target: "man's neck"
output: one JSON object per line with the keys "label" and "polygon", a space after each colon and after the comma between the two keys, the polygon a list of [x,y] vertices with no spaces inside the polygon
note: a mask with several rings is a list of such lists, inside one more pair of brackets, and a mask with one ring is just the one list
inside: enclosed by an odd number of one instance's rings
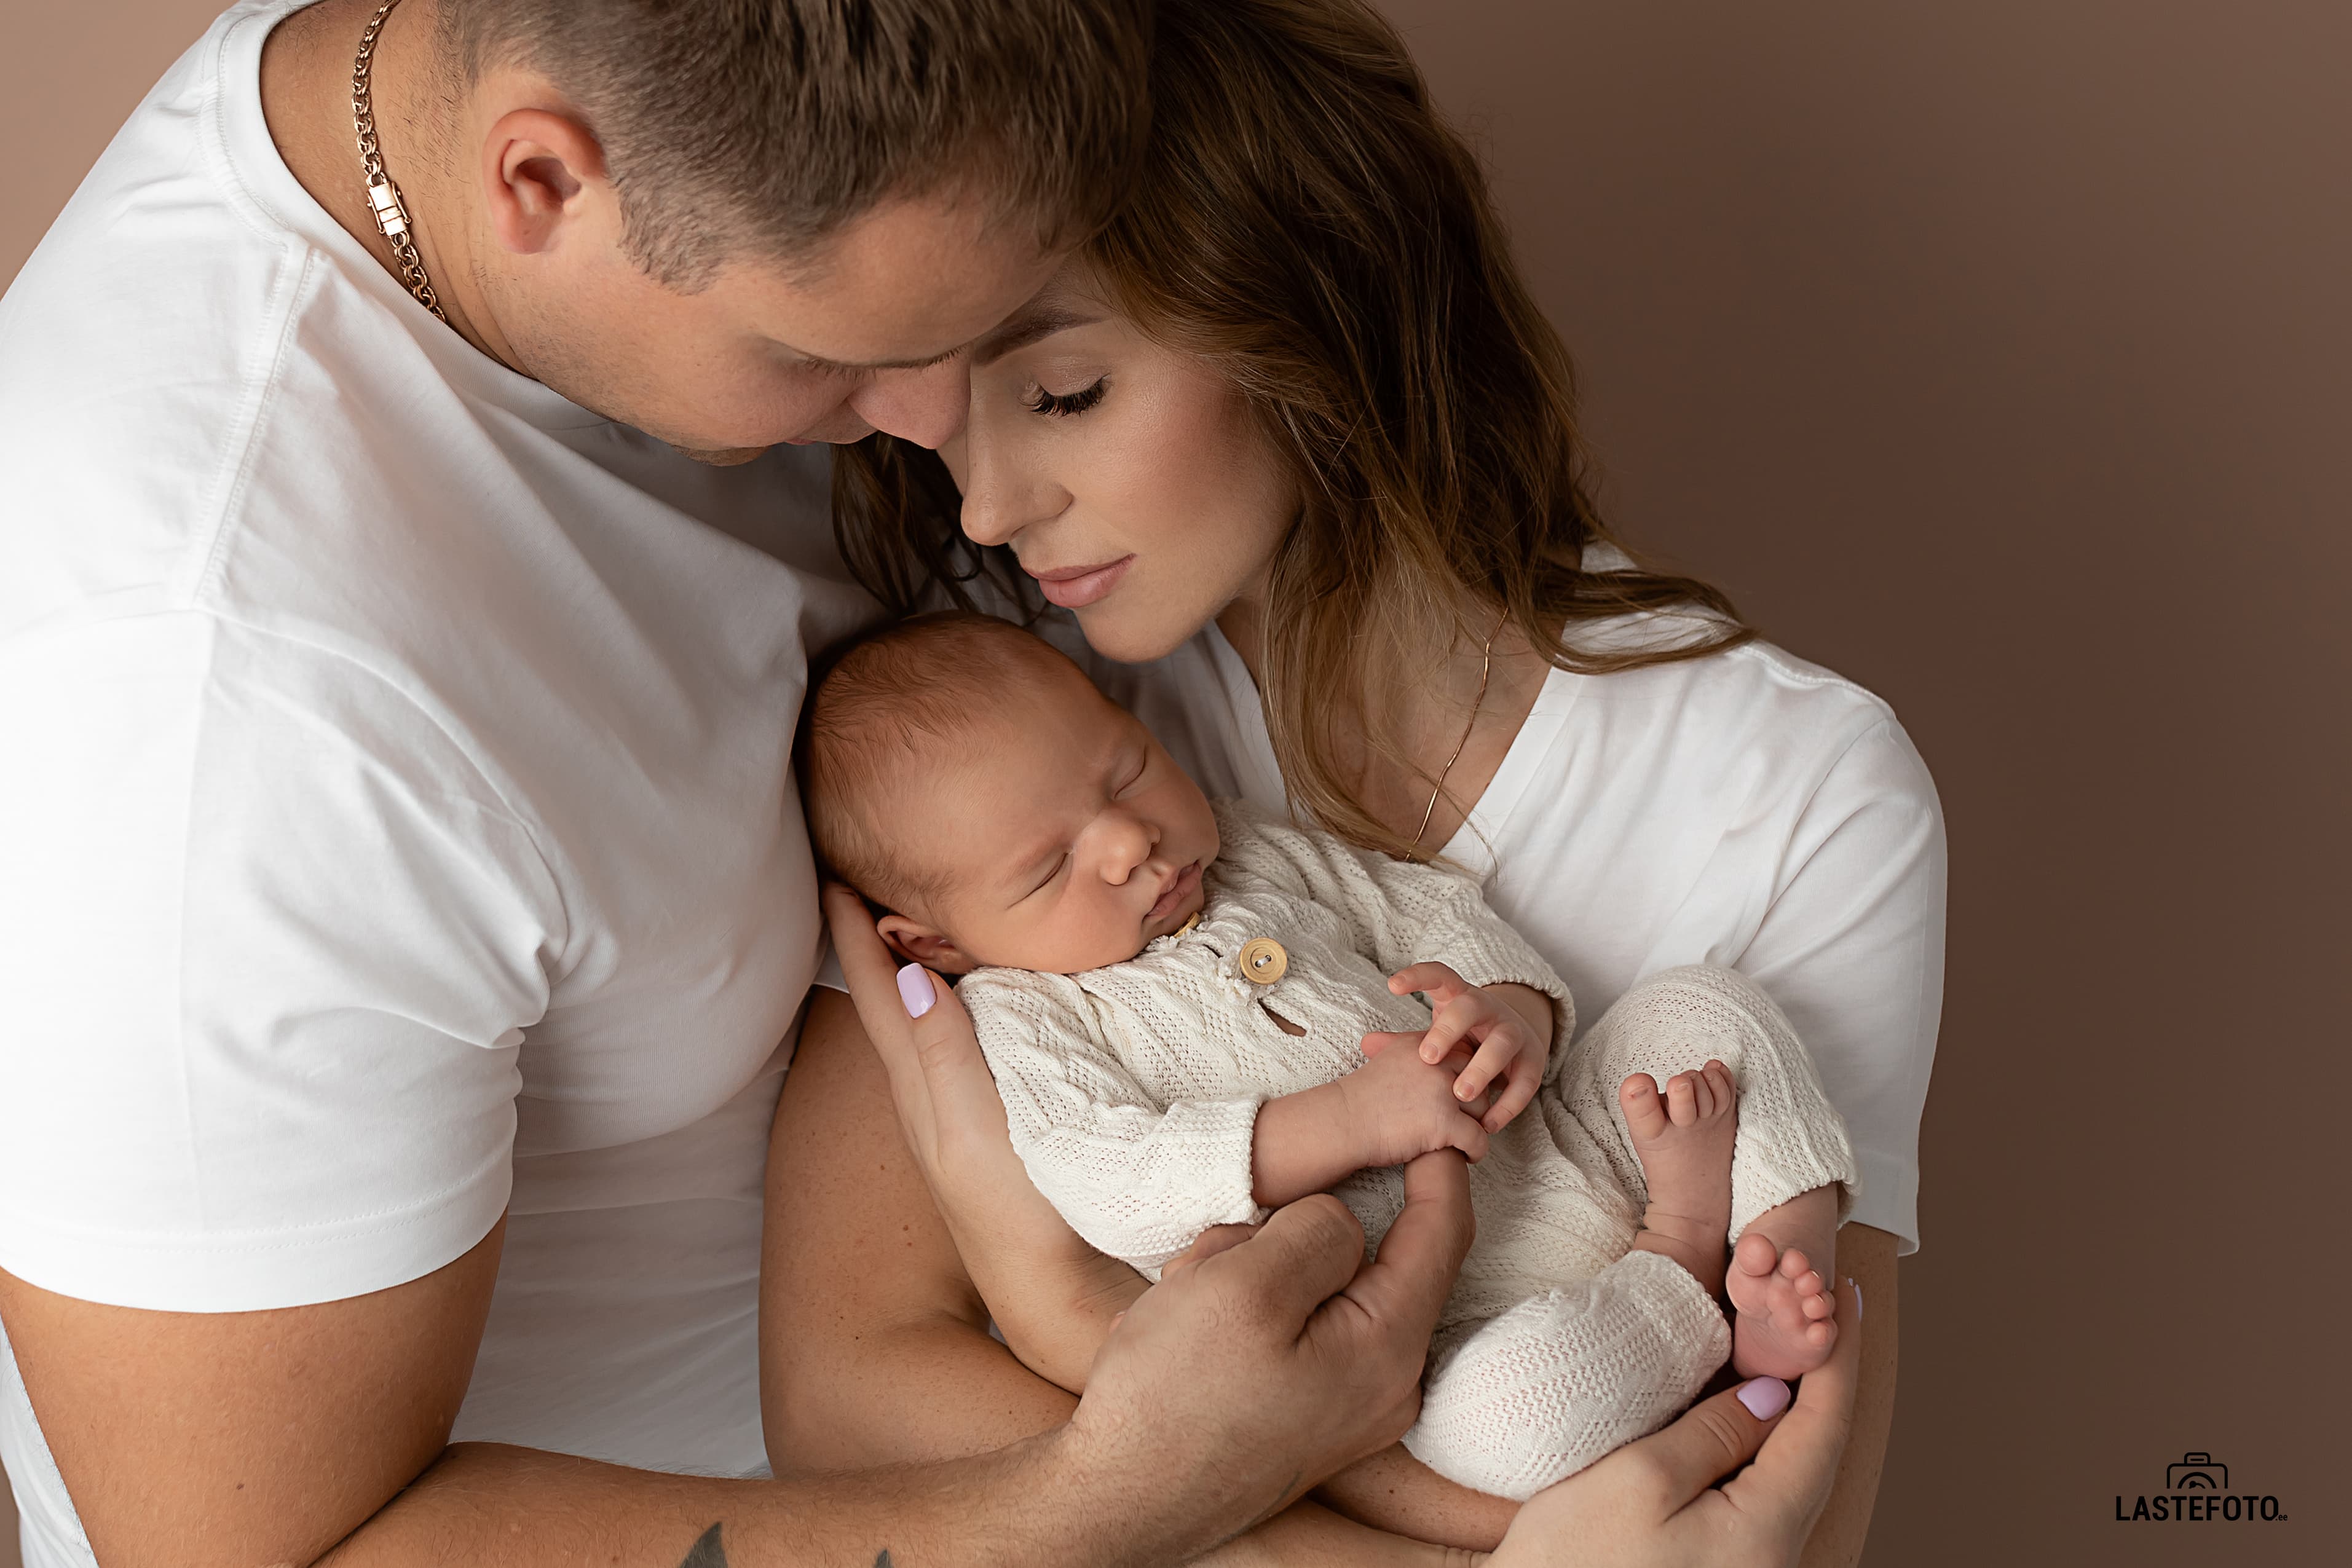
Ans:
{"label": "man's neck", "polygon": [[[445,73],[434,37],[437,0],[404,0],[386,20],[372,57],[372,97],[386,171],[403,192],[420,259],[451,327],[478,351],[519,370],[485,297],[474,256],[487,234],[476,216],[478,204],[462,125],[430,123],[426,115],[449,115],[459,96],[438,79]],[[281,21],[265,45],[260,71],[262,107],[272,141],[295,180],[404,287],[407,282],[364,197],[365,183],[352,126],[351,88],[358,41],[380,0],[323,0]]]}

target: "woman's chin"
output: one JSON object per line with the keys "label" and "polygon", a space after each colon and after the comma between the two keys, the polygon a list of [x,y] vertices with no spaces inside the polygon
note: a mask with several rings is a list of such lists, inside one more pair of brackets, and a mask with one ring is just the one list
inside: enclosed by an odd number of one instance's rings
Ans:
{"label": "woman's chin", "polygon": [[1074,612],[1086,640],[1094,652],[1118,664],[1147,664],[1164,657],[1175,651],[1200,630],[1200,622],[1172,620],[1162,614],[1123,613],[1121,607],[1107,601]]}

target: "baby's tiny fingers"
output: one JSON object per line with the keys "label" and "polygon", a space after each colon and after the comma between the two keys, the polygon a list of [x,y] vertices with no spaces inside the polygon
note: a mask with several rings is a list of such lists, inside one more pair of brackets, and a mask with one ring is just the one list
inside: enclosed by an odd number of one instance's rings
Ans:
{"label": "baby's tiny fingers", "polygon": [[1531,1071],[1520,1071],[1523,1060],[1515,1062],[1508,1074],[1506,1090],[1482,1120],[1489,1133],[1498,1132],[1512,1121],[1531,1103],[1540,1085],[1540,1073]]}
{"label": "baby's tiny fingers", "polygon": [[1392,993],[1402,995],[1418,992],[1427,995],[1433,1006],[1439,1006],[1469,989],[1454,970],[1444,963],[1430,961],[1412,965],[1391,976],[1389,984]]}
{"label": "baby's tiny fingers", "polygon": [[1506,1030],[1496,1030],[1481,1045],[1469,1064],[1456,1078],[1454,1091],[1457,1098],[1466,1102],[1484,1091],[1494,1079],[1507,1069],[1518,1054],[1518,1042]]}
{"label": "baby's tiny fingers", "polygon": [[1441,1009],[1433,1017],[1432,1027],[1423,1035],[1420,1052],[1423,1061],[1433,1064],[1443,1061],[1463,1039],[1471,1024],[1477,1020],[1475,1013],[1467,1014],[1451,1009]]}
{"label": "baby's tiny fingers", "polygon": [[1367,1059],[1375,1058],[1386,1051],[1419,1042],[1423,1038],[1422,1031],[1388,1031],[1369,1033],[1362,1037],[1360,1048]]}

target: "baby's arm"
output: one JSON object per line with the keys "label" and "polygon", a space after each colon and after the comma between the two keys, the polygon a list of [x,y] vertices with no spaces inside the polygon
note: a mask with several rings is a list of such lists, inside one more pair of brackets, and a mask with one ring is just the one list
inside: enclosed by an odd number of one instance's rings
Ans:
{"label": "baby's arm", "polygon": [[1484,1095],[1464,1103],[1455,1094],[1456,1075],[1469,1059],[1459,1052],[1430,1064],[1410,1049],[1381,1050],[1361,1068],[1325,1084],[1268,1101],[1259,1109],[1252,1148],[1253,1192],[1257,1203],[1270,1209],[1328,1188],[1359,1170],[1399,1165],[1435,1149],[1456,1147],[1473,1163],[1484,1157],[1488,1135],[1477,1118],[1486,1106]]}
{"label": "baby's arm", "polygon": [[983,970],[966,979],[961,992],[1004,1105],[1011,1140],[1036,1187],[1090,1246],[1139,1268],[1155,1269],[1211,1226],[1260,1221],[1265,1213],[1253,1197],[1252,1145],[1260,1100],[1254,1095],[1162,1104],[1148,1092],[1102,1035],[1088,998],[1074,982],[1057,976]]}

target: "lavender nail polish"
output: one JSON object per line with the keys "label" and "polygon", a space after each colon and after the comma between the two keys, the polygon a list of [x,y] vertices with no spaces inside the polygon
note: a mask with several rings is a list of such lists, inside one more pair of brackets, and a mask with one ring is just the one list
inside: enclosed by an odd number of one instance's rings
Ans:
{"label": "lavender nail polish", "polygon": [[1790,1400],[1790,1391],[1788,1384],[1775,1376],[1759,1376],[1737,1389],[1738,1399],[1759,1420],[1769,1420],[1786,1409]]}
{"label": "lavender nail polish", "polygon": [[909,963],[897,972],[897,986],[909,1018],[919,1018],[929,1011],[936,1000],[936,991],[931,977],[921,965]]}

